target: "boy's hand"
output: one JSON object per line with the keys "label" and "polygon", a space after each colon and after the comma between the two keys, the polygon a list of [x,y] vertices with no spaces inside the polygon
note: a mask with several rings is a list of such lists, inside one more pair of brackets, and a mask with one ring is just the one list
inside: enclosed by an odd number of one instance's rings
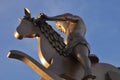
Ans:
{"label": "boy's hand", "polygon": [[43,19],[45,20],[49,17],[43,13],[40,13],[37,18]]}

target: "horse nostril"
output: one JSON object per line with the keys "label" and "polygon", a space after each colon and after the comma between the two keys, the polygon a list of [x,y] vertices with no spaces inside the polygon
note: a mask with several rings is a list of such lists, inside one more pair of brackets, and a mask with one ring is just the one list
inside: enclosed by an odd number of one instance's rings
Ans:
{"label": "horse nostril", "polygon": [[22,39],[24,37],[21,35],[16,31],[14,33],[15,38],[20,39]]}

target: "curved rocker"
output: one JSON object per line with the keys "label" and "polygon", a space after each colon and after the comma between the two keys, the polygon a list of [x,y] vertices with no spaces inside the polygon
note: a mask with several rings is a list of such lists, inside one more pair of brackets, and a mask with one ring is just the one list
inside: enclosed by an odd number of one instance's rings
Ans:
{"label": "curved rocker", "polygon": [[34,59],[28,55],[20,51],[15,50],[11,50],[8,54],[7,57],[9,58],[13,58],[19,60],[23,62],[29,66],[31,68],[38,74],[43,77],[44,77],[45,80],[48,80],[46,79],[51,80],[59,80],[57,79],[62,80],[61,78],[60,78],[56,75],[48,70],[44,67],[38,62]]}

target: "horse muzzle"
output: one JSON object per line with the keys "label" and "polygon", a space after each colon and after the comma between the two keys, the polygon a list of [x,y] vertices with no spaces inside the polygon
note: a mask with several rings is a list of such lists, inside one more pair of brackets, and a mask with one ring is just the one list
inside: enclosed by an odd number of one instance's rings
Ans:
{"label": "horse muzzle", "polygon": [[16,31],[14,33],[15,38],[20,39],[20,40],[23,39],[23,36],[21,35]]}

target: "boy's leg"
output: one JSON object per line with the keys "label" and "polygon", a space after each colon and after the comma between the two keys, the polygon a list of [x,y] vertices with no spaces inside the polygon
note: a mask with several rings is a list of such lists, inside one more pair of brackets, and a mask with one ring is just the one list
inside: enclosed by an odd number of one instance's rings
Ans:
{"label": "boy's leg", "polygon": [[94,78],[96,77],[92,75],[91,63],[88,57],[89,51],[87,47],[83,44],[79,44],[75,46],[74,49],[74,56],[82,65],[85,71],[84,77],[87,78],[85,77],[91,78],[89,77]]}

